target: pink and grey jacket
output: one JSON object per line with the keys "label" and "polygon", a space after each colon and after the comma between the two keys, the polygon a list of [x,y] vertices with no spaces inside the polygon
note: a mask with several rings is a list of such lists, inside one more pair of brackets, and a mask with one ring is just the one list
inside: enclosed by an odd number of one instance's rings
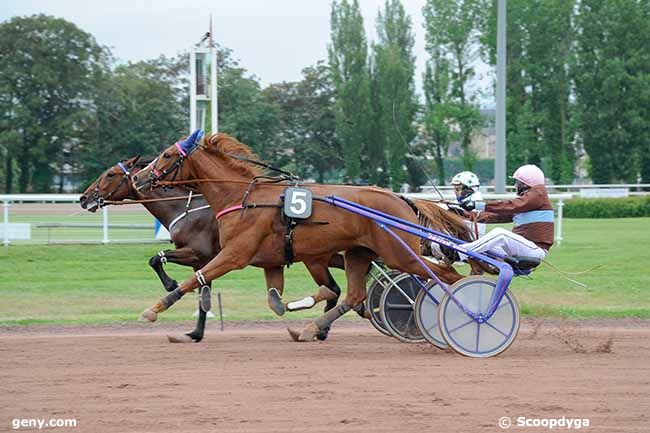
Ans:
{"label": "pink and grey jacket", "polygon": [[554,243],[554,212],[546,188],[542,185],[538,185],[531,188],[519,197],[511,200],[480,202],[476,202],[476,210],[480,212],[477,221],[487,223],[499,223],[514,222],[513,232],[533,242],[540,247],[548,251]]}

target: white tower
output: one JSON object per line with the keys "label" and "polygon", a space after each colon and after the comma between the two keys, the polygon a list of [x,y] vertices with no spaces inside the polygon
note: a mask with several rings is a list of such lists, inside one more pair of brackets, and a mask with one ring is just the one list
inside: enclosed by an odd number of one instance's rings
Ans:
{"label": "white tower", "polygon": [[210,17],[210,29],[199,43],[194,46],[190,52],[190,133],[198,128],[206,131],[206,116],[208,104],[210,104],[211,110],[211,127],[209,132],[215,133],[218,132],[218,110],[217,87],[217,51],[213,41],[212,30],[212,20]]}

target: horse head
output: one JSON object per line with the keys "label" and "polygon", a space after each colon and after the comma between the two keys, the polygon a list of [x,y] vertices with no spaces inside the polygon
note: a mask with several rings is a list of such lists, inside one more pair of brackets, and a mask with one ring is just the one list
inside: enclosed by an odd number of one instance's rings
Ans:
{"label": "horse head", "polygon": [[111,167],[103,173],[84,191],[80,197],[80,204],[82,208],[94,213],[99,208],[104,206],[106,200],[120,201],[125,199],[129,194],[129,177],[134,171],[141,156],[136,156],[128,160],[122,161]]}

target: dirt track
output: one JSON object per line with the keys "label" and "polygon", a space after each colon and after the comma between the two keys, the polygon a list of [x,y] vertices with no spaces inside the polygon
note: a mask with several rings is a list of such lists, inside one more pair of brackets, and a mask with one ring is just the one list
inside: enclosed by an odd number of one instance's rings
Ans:
{"label": "dirt track", "polygon": [[[352,321],[337,324],[327,343],[291,343],[282,323],[228,324],[226,332],[216,331],[214,321],[203,344],[168,344],[164,333],[189,330],[191,325],[0,328],[0,431],[11,431],[12,418],[76,418],[77,428],[52,428],[42,431],[105,432],[368,432],[502,432],[497,423],[502,416],[536,418],[589,418],[590,427],[582,430],[605,432],[650,432],[650,321],[565,322],[525,323],[514,346],[500,357],[484,360],[469,359],[425,345],[408,345],[378,334],[368,323]],[[514,424],[508,431],[551,431],[543,427],[517,428]]]}

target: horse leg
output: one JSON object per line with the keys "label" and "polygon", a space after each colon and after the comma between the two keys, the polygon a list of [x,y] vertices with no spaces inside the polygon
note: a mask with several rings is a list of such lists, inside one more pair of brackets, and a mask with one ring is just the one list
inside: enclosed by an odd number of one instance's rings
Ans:
{"label": "horse leg", "polygon": [[[327,265],[319,262],[312,262],[307,265],[307,268],[315,282],[320,285],[319,291],[322,291],[321,295],[326,294],[328,295],[322,298],[328,299],[324,308],[324,312],[328,312],[336,306],[341,293],[341,289],[336,282],[328,268],[334,264],[335,258],[339,261],[335,264],[345,263],[341,254],[335,254]],[[316,334],[316,338],[321,341],[326,340],[331,326],[327,326]],[[314,301],[318,301],[316,297],[312,295]]]}
{"label": "horse leg", "polygon": [[139,320],[153,322],[157,320],[157,315],[167,309],[187,293],[233,270],[244,268],[249,262],[255,253],[254,248],[255,242],[232,242],[205,266],[191,277],[183,282],[174,290],[151,307],[143,311]]}
{"label": "horse leg", "polygon": [[[174,343],[188,343],[192,342],[197,343],[203,340],[207,317],[207,312],[203,309],[201,304],[201,300],[199,298],[198,305],[198,315],[196,324],[194,330],[188,333],[180,335],[181,336],[168,335],[169,342]],[[212,285],[212,282],[207,282],[208,287],[211,289]]]}
{"label": "horse leg", "polygon": [[264,273],[267,286],[267,301],[270,309],[279,316],[282,316],[286,311],[286,307],[282,301],[282,296],[284,285],[284,272],[282,267],[273,267],[271,268],[265,268]]}
{"label": "horse leg", "polygon": [[[265,269],[265,275],[268,291],[267,299],[269,306],[278,316],[282,316],[286,311],[299,311],[305,309],[311,308],[323,300],[328,300],[324,310],[327,311],[336,306],[341,291],[328,269],[328,265],[316,260],[316,262],[304,263],[315,282],[319,285],[319,289],[313,294],[300,300],[284,303],[282,298],[284,279],[283,267]],[[326,339],[329,331],[329,327],[318,334],[317,338],[322,341]],[[334,262],[337,264],[344,261]],[[333,263],[330,259],[329,265]],[[335,255],[343,257],[339,254]]]}
{"label": "horse leg", "polygon": [[177,281],[171,278],[165,271],[163,267],[165,263],[174,263],[187,266],[194,266],[199,259],[199,257],[193,249],[189,248],[182,248],[174,250],[167,250],[161,251],[149,260],[149,264],[154,270],[158,276],[167,292],[173,291],[178,285]]}
{"label": "horse leg", "polygon": [[331,257],[327,266],[330,268],[335,268],[344,270],[345,268],[345,262],[344,255],[340,253],[336,253]]}
{"label": "horse leg", "polygon": [[[198,316],[195,328],[194,330],[186,335],[190,337],[194,342],[199,342],[203,339],[205,328],[207,316],[207,311],[203,308],[201,303],[201,299],[199,299],[198,304]],[[212,287],[212,280],[206,283],[209,291]]]}
{"label": "horse leg", "polygon": [[299,332],[289,329],[289,333],[295,341],[313,341],[317,334],[323,330],[330,327],[333,322],[352,309],[359,310],[363,303],[366,297],[365,278],[366,272],[370,263],[376,256],[373,252],[364,248],[356,248],[347,252],[345,258],[345,268],[348,285],[348,292],[344,302],[328,311],[308,325],[302,332]]}
{"label": "horse leg", "polygon": [[[305,264],[313,279],[319,286],[318,290],[313,294],[302,299],[285,303],[282,300],[282,288],[284,284],[284,278],[283,267],[265,269],[265,274],[268,290],[267,298],[269,306],[277,315],[281,316],[288,311],[292,312],[299,311],[311,308],[323,300],[336,303],[340,294],[340,290],[333,279],[327,268],[327,264],[317,261],[305,263]],[[333,289],[329,288],[333,281]]]}

